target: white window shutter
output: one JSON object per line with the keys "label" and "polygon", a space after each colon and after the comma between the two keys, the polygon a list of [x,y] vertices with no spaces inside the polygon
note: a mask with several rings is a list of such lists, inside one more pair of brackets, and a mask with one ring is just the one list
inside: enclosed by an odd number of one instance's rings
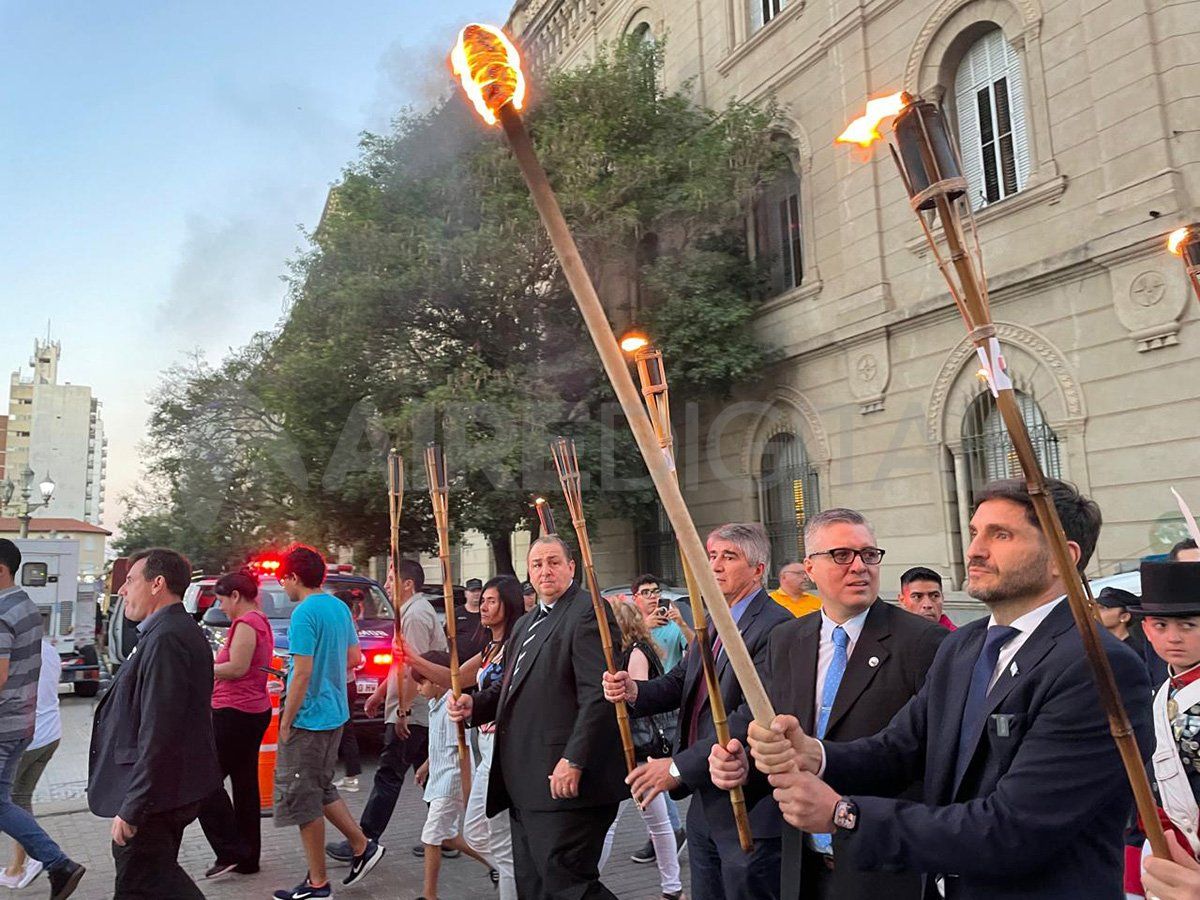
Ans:
{"label": "white window shutter", "polygon": [[1012,123],[1018,192],[1026,186],[1030,172],[1030,162],[1029,141],[1026,112],[1027,102],[1024,79],[1019,54],[1004,40],[1003,42],[1006,53],[1006,70],[1010,95],[1010,112]]}
{"label": "white window shutter", "polygon": [[983,205],[983,173],[980,132],[975,90],[977,79],[977,58],[981,56],[981,43],[977,43],[968,50],[960,64],[955,80],[955,100],[957,113],[960,155],[962,159],[963,173],[968,185],[968,193],[971,207],[974,211]]}
{"label": "white window shutter", "polygon": [[750,29],[751,33],[755,32],[764,25],[762,4],[763,0],[747,0],[749,8],[750,22]]}

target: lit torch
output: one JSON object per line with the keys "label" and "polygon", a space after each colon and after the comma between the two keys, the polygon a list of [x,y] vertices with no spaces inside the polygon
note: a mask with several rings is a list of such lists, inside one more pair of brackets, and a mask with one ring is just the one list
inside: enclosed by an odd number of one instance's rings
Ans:
{"label": "lit torch", "polygon": [[486,122],[500,122],[584,320],[640,450],[688,564],[699,579],[700,590],[711,613],[725,651],[756,720],[765,727],[774,719],[774,710],[709,565],[707,555],[678,486],[670,472],[601,303],[545,173],[537,157],[519,112],[525,91],[517,50],[499,30],[482,24],[464,27],[452,57],[465,90]]}
{"label": "lit torch", "polygon": [[1200,300],[1200,225],[1194,224],[1174,230],[1169,236],[1167,243],[1168,250],[1173,254],[1180,256],[1184,263],[1187,275],[1198,300]]}
{"label": "lit torch", "polygon": [[[935,104],[900,93],[898,105],[875,104],[873,121],[855,121],[854,136],[876,134],[883,118],[894,115],[889,148],[931,251],[944,277],[981,361],[980,373],[993,393],[1020,463],[1034,508],[1059,572],[1064,573],[1068,601],[1086,653],[1114,741],[1119,749],[1154,856],[1169,859],[1170,855],[1136,739],[1107,657],[1101,646],[1085,581],[1067,574],[1076,569],[1057,510],[1046,492],[1045,478],[1020,412],[991,317],[986,280],[974,219],[967,198],[967,185],[945,118]],[[941,222],[947,253],[943,254],[934,235],[935,221]]]}
{"label": "lit torch", "polygon": [[547,500],[543,497],[535,497],[534,504],[539,522],[541,535],[546,536],[557,535],[557,531],[552,509]]}
{"label": "lit torch", "polygon": [[388,495],[389,499],[390,551],[389,562],[394,612],[394,643],[398,646],[402,637],[401,607],[398,601],[400,551],[399,542],[399,528],[403,503],[404,487],[403,461],[397,449],[392,448],[388,454],[387,467]]}

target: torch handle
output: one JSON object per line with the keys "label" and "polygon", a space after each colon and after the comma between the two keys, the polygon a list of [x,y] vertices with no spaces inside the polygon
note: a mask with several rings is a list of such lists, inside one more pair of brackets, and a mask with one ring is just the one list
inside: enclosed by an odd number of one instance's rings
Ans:
{"label": "torch handle", "polygon": [[706,552],[677,484],[672,478],[605,312],[545,173],[537,157],[519,112],[510,103],[501,108],[498,115],[511,147],[609,379],[621,405],[683,552],[700,580],[701,591],[708,599],[714,622],[744,694],[757,721],[767,727],[774,718],[774,710],[708,563]]}
{"label": "torch handle", "polygon": [[[452,579],[449,557],[449,542],[448,529],[439,524],[439,555],[443,578],[443,597],[446,620],[446,632],[450,661],[450,676],[452,695],[456,699],[462,696],[459,663],[456,638],[456,627]],[[457,723],[458,743],[458,751],[460,764],[466,760],[468,755],[465,733],[465,724],[461,721]],[[464,790],[469,784],[469,777],[464,783]]]}
{"label": "torch handle", "polygon": [[[700,654],[703,672],[707,685],[710,708],[717,741],[724,749],[731,740],[724,700],[720,690],[708,628],[704,601],[696,587],[695,582],[686,560],[681,558],[685,583],[691,597],[696,601],[693,613],[697,646]],[[740,844],[743,851],[750,854],[754,848],[754,838],[750,827],[744,793],[742,786],[735,786],[729,793]]]}
{"label": "torch handle", "polygon": [[[605,601],[601,595],[595,572],[586,522],[580,517],[571,516],[578,539],[582,558],[607,669],[610,674],[616,674],[617,670],[613,650],[612,638]],[[627,704],[623,701],[614,704],[627,771],[631,774],[636,766],[636,759]]]}

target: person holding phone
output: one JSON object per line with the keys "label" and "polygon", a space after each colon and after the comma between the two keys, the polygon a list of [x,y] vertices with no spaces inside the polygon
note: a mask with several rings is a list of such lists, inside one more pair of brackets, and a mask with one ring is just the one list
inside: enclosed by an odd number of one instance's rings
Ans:
{"label": "person holding phone", "polygon": [[661,649],[664,671],[669,671],[681,661],[685,652],[695,635],[693,630],[682,617],[678,609],[663,596],[659,579],[651,574],[644,574],[635,579],[631,588],[632,597],[644,617],[654,643]]}

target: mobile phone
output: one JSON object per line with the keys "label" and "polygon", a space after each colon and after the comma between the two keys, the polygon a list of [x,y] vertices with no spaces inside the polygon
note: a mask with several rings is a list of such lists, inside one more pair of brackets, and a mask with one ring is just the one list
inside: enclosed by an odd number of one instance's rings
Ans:
{"label": "mobile phone", "polygon": [[660,602],[657,610],[661,615],[665,616],[668,614],[670,606],[670,601]]}

